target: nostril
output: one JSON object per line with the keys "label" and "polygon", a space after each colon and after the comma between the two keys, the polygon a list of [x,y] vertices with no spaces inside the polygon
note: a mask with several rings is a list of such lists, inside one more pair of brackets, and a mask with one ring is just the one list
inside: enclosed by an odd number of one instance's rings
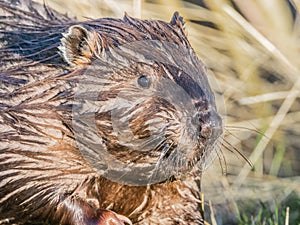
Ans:
{"label": "nostril", "polygon": [[204,123],[210,121],[211,119],[211,112],[207,110],[208,111],[204,111],[199,114],[199,116],[200,120]]}
{"label": "nostril", "polygon": [[200,136],[207,139],[208,138],[211,136],[212,132],[211,126],[207,124],[202,124],[200,130]]}
{"label": "nostril", "polygon": [[209,111],[204,111],[202,112],[197,112],[192,118],[192,120],[191,118],[193,124],[197,125],[201,125],[205,123],[210,121],[211,117],[211,115]]}

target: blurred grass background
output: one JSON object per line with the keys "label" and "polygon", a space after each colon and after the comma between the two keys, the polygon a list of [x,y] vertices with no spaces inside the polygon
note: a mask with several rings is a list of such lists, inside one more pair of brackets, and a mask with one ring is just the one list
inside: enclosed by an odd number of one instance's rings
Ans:
{"label": "blurred grass background", "polygon": [[[206,219],[209,224],[300,224],[300,109],[300,59],[299,55],[300,47],[300,22],[297,12],[300,8],[300,0],[289,1],[281,0],[229,0],[171,0],[63,0],[46,0],[46,4],[59,11],[81,20],[89,18],[112,17],[122,18],[125,12],[134,17],[145,19],[156,19],[169,21],[174,11],[179,11],[186,21],[186,31],[193,48],[209,69],[209,78],[217,96],[218,106],[223,116],[226,140],[223,144],[227,147],[218,153],[218,157],[204,173],[202,183],[206,204]],[[253,168],[237,153],[236,149],[243,153],[253,164]]]}

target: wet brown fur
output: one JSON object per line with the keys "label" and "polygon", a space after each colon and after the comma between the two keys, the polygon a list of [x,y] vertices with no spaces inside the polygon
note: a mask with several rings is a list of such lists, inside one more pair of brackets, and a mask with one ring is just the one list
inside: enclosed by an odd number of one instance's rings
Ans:
{"label": "wet brown fur", "polygon": [[[90,48],[78,53],[81,57],[73,58],[69,55],[69,64],[80,65],[89,64],[95,52],[99,51],[99,47],[105,48],[139,40],[164,40],[187,48],[191,48],[183,29],[183,23],[179,17],[174,17],[170,24],[159,21],[145,21],[133,19],[126,15],[123,19],[101,19],[82,22],[77,22],[46,7],[29,1],[22,0],[17,4],[10,3],[2,0],[0,4],[1,15],[7,16],[0,19],[0,85],[0,135],[1,139],[0,156],[0,224],[96,224],[103,210],[108,209],[130,218],[134,224],[203,224],[203,219],[201,210],[200,189],[200,177],[189,177],[184,181],[176,180],[148,186],[127,186],[110,181],[98,175],[93,167],[84,160],[79,152],[73,135],[71,114],[72,108],[73,91],[77,81],[84,72],[83,68],[75,69],[63,60],[57,48],[61,44],[62,34],[67,32],[69,27],[75,25],[87,26],[97,30],[101,30],[101,35],[98,39],[99,46],[93,42],[88,43]],[[142,123],[143,117],[137,119],[132,123]],[[106,96],[114,94],[109,91]],[[106,99],[105,94],[100,97]]]}

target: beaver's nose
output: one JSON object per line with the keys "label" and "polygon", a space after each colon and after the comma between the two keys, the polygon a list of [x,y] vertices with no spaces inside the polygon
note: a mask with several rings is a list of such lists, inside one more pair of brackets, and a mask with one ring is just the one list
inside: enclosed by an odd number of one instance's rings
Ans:
{"label": "beaver's nose", "polygon": [[[192,119],[192,123],[199,127],[198,129],[199,131],[199,136],[203,138],[207,139],[211,137],[214,130],[218,129],[222,127],[222,122],[221,117],[217,114],[215,110],[211,109],[209,110],[201,111],[196,113],[193,117]],[[218,136],[219,136],[219,134],[215,134]]]}
{"label": "beaver's nose", "polygon": [[197,112],[192,118],[192,123],[197,126],[198,126],[199,136],[203,138],[209,138],[211,134],[211,130],[210,116],[210,112],[208,111],[204,112]]}
{"label": "beaver's nose", "polygon": [[201,137],[206,139],[210,138],[212,133],[212,129],[210,123],[203,123],[205,124],[200,125],[200,135]]}

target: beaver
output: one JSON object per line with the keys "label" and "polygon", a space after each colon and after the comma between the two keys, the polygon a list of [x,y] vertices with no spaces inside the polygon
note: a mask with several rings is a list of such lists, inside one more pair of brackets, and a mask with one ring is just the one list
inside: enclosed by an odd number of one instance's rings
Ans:
{"label": "beaver", "polygon": [[186,36],[182,17],[176,11],[170,22],[134,19],[126,14],[123,19],[104,18],[80,22],[40,4],[28,0],[2,1],[0,3],[1,14],[0,23],[0,86],[0,220],[0,224],[49,224],[72,225],[139,224],[204,224],[200,193],[201,174],[204,166],[214,155],[222,134],[222,121],[217,111],[213,93],[207,80],[205,67],[195,54]]}

